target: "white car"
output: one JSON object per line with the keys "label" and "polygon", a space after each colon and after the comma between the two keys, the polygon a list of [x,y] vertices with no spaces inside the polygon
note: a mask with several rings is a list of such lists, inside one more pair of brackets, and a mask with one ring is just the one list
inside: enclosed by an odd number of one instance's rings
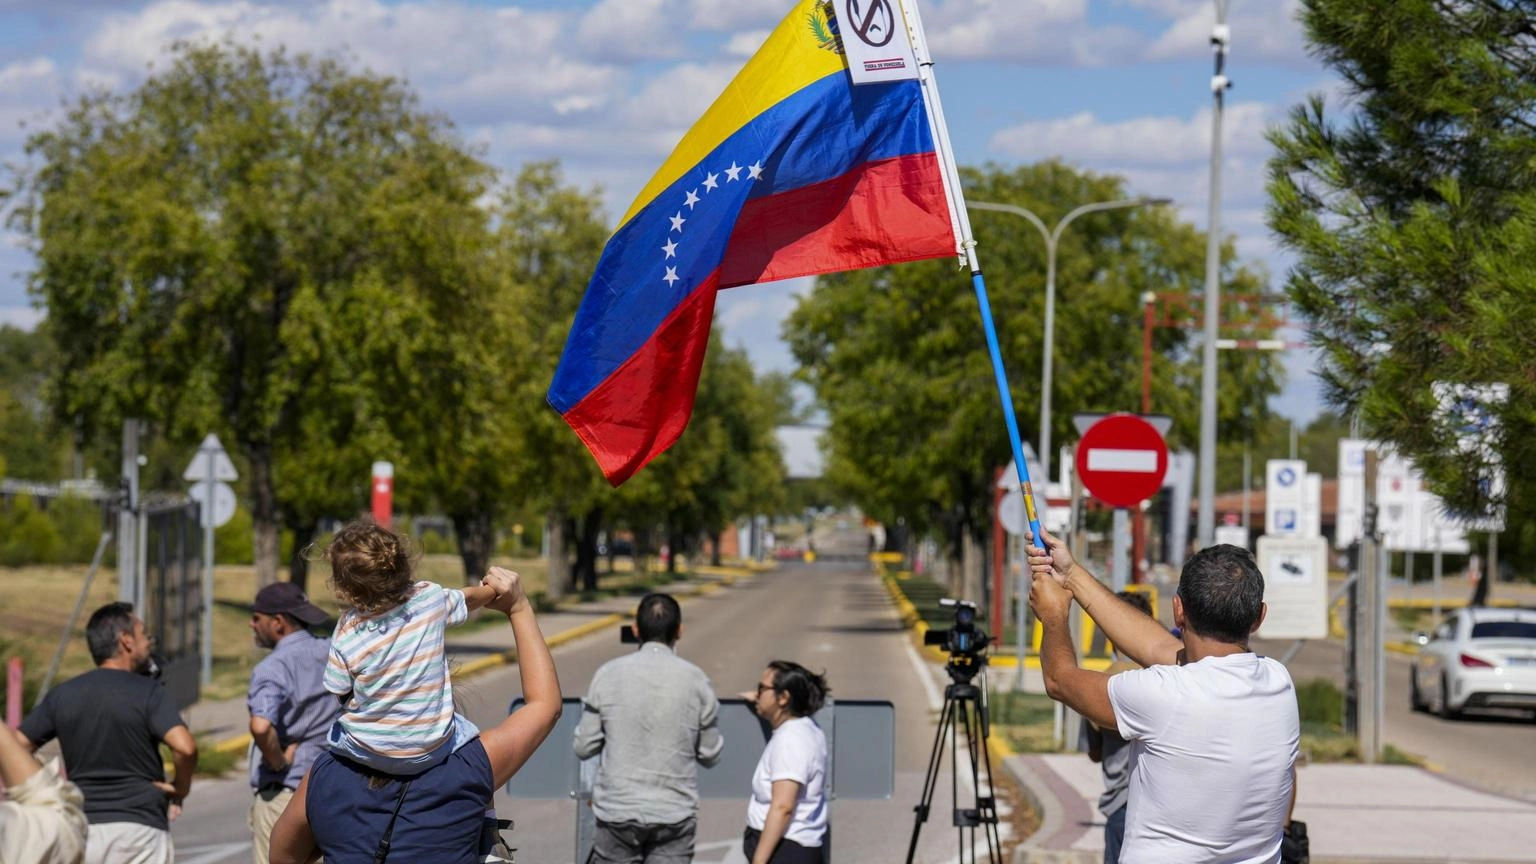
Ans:
{"label": "white car", "polygon": [[1410,681],[1410,699],[1413,710],[1433,709],[1444,718],[1456,717],[1466,708],[1495,707],[1536,709],[1536,609],[1494,608],[1467,608],[1450,615],[1432,634],[1415,634],[1421,648],[1413,663]]}

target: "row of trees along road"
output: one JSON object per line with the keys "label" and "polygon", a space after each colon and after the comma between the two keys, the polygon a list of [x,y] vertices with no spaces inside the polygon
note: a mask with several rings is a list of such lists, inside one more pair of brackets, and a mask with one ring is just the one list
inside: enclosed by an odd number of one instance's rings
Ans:
{"label": "row of trees along road", "polygon": [[[1504,556],[1529,569],[1536,557],[1536,242],[1536,5],[1526,0],[1304,0],[1300,14],[1312,51],[1345,82],[1332,106],[1319,95],[1294,108],[1286,125],[1271,133],[1269,223],[1296,259],[1286,289],[1312,325],[1313,341],[1322,349],[1325,395],[1344,415],[1358,417],[1364,434],[1391,442],[1415,462],[1446,502],[1469,513],[1502,503],[1507,509]],[[1457,445],[1459,431],[1439,412],[1433,382],[1464,385],[1507,384],[1507,401],[1486,406],[1497,421],[1487,451],[1468,452]],[[1507,483],[1501,499],[1486,482],[1499,462]]]}
{"label": "row of trees along road", "polygon": [[[976,301],[953,261],[938,261],[824,277],[784,325],[803,380],[814,388],[831,421],[827,436],[829,477],[872,515],[892,525],[902,518],[917,532],[942,535],[955,572],[969,572],[971,583],[952,586],[975,597],[980,558],[975,549],[990,530],[993,472],[1010,460],[1010,449],[982,336]],[[1201,293],[1205,236],[1163,208],[1101,212],[1079,220],[1062,236],[1058,260],[1052,438],[1073,441],[1072,414],[1080,412],[1140,411],[1142,294],[1146,291]],[[972,216],[1020,424],[1024,430],[1038,428],[1045,250],[1035,228],[1015,216],[975,211]],[[1022,204],[1050,223],[1081,203],[1130,198],[1121,178],[1084,173],[1055,161],[1017,168],[964,169],[961,175],[969,200]],[[1160,328],[1154,332],[1153,411],[1173,417],[1170,445],[1191,448],[1198,441],[1200,357],[1191,345],[1192,329]],[[1255,352],[1221,352],[1219,420],[1224,439],[1249,440],[1267,417],[1266,399],[1280,389],[1280,367],[1271,355]],[[1229,245],[1223,249],[1222,283],[1230,294],[1257,294],[1265,287],[1262,274],[1237,262]],[[1253,311],[1234,304],[1225,315],[1236,322]]]}
{"label": "row of trees along road", "polygon": [[[214,429],[238,459],[253,520],[258,581],[275,580],[283,527],[302,551],[322,518],[365,510],[370,462],[387,457],[397,465],[397,507],[452,517],[467,575],[483,573],[498,529],[516,512],[545,512],[555,527],[552,593],[569,588],[568,573],[595,585],[595,544],[599,528],[629,527],[642,545],[664,535],[680,551],[738,514],[772,511],[782,496],[783,474],[772,428],[788,408],[786,381],[758,378],[742,353],[712,343],[695,420],[680,445],[622,490],[610,490],[575,437],[543,400],[573,315],[607,234],[597,194],[564,186],[555,164],[533,164],[505,184],[440,115],[427,111],[400,80],[352,71],[344,63],[228,44],[178,44],[139,88],[127,93],[93,92],[72,103],[52,127],[33,135],[7,193],[11,225],[28,238],[36,263],[28,287],[47,314],[41,326],[52,366],[46,389],[53,424],[99,450],[113,451],[124,418],[145,418],[167,439],[192,444]],[[577,548],[577,568],[564,566],[567,544]],[[303,582],[307,563],[295,555],[293,577]]]}

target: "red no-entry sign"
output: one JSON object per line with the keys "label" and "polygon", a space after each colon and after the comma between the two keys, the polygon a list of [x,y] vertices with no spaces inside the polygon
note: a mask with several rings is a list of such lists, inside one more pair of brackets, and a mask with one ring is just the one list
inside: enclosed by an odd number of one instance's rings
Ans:
{"label": "red no-entry sign", "polygon": [[1153,496],[1161,487],[1168,466],[1168,451],[1162,436],[1153,425],[1137,415],[1119,413],[1105,416],[1088,428],[1077,447],[1075,465],[1086,489],[1093,497],[1113,507],[1130,508]]}

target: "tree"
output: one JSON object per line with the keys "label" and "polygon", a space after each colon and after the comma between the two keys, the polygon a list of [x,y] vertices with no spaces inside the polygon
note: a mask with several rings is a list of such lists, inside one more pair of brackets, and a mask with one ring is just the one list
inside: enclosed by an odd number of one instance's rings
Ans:
{"label": "tree", "polygon": [[57,481],[68,458],[69,436],[58,434],[50,425],[51,418],[46,409],[45,384],[54,353],[51,343],[43,333],[25,331],[9,325],[0,325],[0,460],[0,475],[45,482]]}
{"label": "tree", "polygon": [[[519,359],[501,385],[516,408],[504,419],[514,427],[518,458],[507,466],[519,499],[535,503],[545,514],[550,528],[549,595],[557,598],[574,585],[566,554],[574,517],[594,513],[608,486],[576,436],[546,401],[546,393],[576,311],[609,232],[601,215],[601,201],[597,190],[584,191],[566,186],[556,162],[527,164],[501,196],[496,210],[495,269],[511,283],[513,301],[525,325],[511,348]],[[596,528],[591,529],[580,545],[591,552],[582,559],[595,562]]]}
{"label": "tree", "polygon": [[[36,261],[28,286],[48,311],[43,327],[60,349],[53,391],[59,418],[79,418],[86,437],[112,429],[128,416],[148,418],[184,441],[216,429],[247,464],[259,582],[275,579],[279,530],[286,509],[306,515],[340,505],[376,443],[381,428],[399,429],[399,413],[421,395],[406,384],[382,390],[338,384],[348,381],[410,382],[393,371],[429,368],[433,385],[452,376],[434,365],[460,356],[427,343],[442,310],[456,310],[450,321],[473,320],[481,285],[459,285],[461,240],[453,230],[472,223],[492,172],[464,149],[444,119],[421,110],[411,92],[395,79],[351,72],[340,63],[232,45],[178,44],[169,63],[129,94],[96,92],[79,99],[53,129],[32,135],[26,147],[32,164],[16,176],[12,224],[28,238]],[[284,471],[294,496],[323,488],[320,498],[284,500]],[[324,467],[314,485],[299,480]]]}
{"label": "tree", "polygon": [[[1322,378],[1329,403],[1358,419],[1365,435],[1390,442],[1421,469],[1435,491],[1457,510],[1477,514],[1502,503],[1519,542],[1536,515],[1536,353],[1530,349],[1530,322],[1536,314],[1536,121],[1536,8],[1527,0],[1305,0],[1301,17],[1312,51],[1345,81],[1345,103],[1329,107],[1319,95],[1294,108],[1286,125],[1272,133],[1268,221],[1283,245],[1296,256],[1286,288],[1311,325],[1312,340],[1323,352]],[[1464,430],[1440,406],[1434,385],[1508,384],[1508,400],[1489,400],[1480,406],[1494,421],[1484,449],[1460,447]],[[1503,495],[1489,482],[1499,464],[1508,483]],[[1527,560],[1536,549],[1522,543]]]}
{"label": "tree", "polygon": [[[822,278],[785,323],[785,336],[831,422],[825,440],[829,479],[873,517],[894,526],[901,517],[916,531],[942,534],[952,560],[962,559],[966,541],[979,541],[989,520],[994,472],[1011,458],[974,297],[951,261],[852,272]],[[1202,283],[1203,235],[1160,210],[1124,210],[1092,215],[1072,225],[1059,246],[1053,440],[1068,441],[1074,412],[1136,410],[1140,407],[1141,294],[1147,291],[1197,292]],[[976,211],[972,217],[989,277],[988,286],[1021,427],[1036,429],[1045,251],[1036,230],[1018,217]],[[1081,173],[1057,161],[1012,169],[963,170],[967,198],[1024,205],[1050,222],[1080,203],[1127,198],[1121,179]],[[1198,425],[1199,360],[1187,347],[1188,330],[1157,329],[1153,410],[1173,416],[1172,444],[1196,440]],[[1266,416],[1266,397],[1277,390],[1278,366],[1268,357],[1232,352],[1223,355],[1220,418],[1223,435],[1244,435]],[[1233,293],[1256,293],[1263,280],[1254,271],[1236,265],[1229,247],[1225,250],[1223,282]]]}

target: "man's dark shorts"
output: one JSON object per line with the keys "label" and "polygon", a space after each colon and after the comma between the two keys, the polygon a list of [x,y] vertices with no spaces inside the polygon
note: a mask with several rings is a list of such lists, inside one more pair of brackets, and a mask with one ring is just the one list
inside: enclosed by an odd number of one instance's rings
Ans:
{"label": "man's dark shorts", "polygon": [[630,822],[612,823],[597,820],[595,842],[587,864],[690,864],[693,858],[696,828],[696,819],[691,817],[681,822],[669,825],[644,825]]}

